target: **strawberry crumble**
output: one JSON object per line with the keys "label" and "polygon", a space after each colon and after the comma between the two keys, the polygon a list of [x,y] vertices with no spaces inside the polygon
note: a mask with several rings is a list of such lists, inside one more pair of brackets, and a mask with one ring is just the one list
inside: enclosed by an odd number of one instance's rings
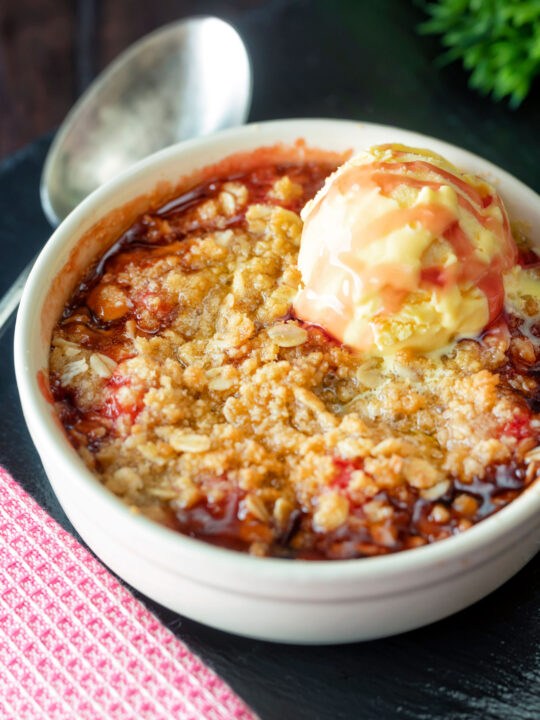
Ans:
{"label": "strawberry crumble", "polygon": [[302,225],[300,212],[336,166],[325,162],[294,162],[268,165],[207,181],[157,210],[141,216],[79,282],[53,333],[50,358],[50,384],[58,415],[81,458],[102,483],[134,510],[180,532],[221,546],[258,555],[318,560],[366,557],[414,548],[458,534],[508,504],[535,479],[540,468],[540,304],[531,287],[540,282],[539,264],[526,239],[514,232],[521,262],[505,278],[506,298],[503,312],[478,338],[460,340],[438,357],[400,349],[391,362],[355,351],[333,338],[323,328],[299,320],[292,309],[301,281],[297,263]]}

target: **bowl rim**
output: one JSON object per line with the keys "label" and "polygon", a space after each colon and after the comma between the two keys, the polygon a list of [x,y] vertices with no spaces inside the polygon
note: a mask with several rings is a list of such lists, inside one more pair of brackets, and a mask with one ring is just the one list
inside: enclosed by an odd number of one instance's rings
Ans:
{"label": "bowl rim", "polygon": [[[487,174],[492,173],[505,184],[512,183],[530,204],[540,203],[540,196],[507,172],[471,152],[432,137],[392,126],[348,120],[317,118],[295,118],[255,123],[175,144],[146,158],[96,190],[72,211],[53,233],[41,252],[27,282],[17,317],[14,344],[14,359],[17,383],[26,421],[37,450],[41,454],[42,443],[47,442],[47,452],[78,486],[107,512],[113,513],[120,523],[128,524],[150,541],[162,544],[167,551],[201,561],[201,565],[226,563],[229,569],[261,580],[276,578],[299,585],[311,581],[342,582],[410,575],[427,567],[444,566],[464,556],[486,551],[491,556],[499,551],[505,536],[529,529],[540,509],[540,483],[535,482],[506,507],[458,535],[408,551],[401,551],[380,556],[342,560],[291,561],[284,558],[262,558],[224,548],[181,534],[141,515],[134,514],[119,498],[105,488],[86,467],[52,418],[49,404],[45,405],[36,377],[38,368],[30,356],[31,338],[36,333],[35,319],[41,309],[38,297],[45,285],[49,293],[52,280],[47,274],[48,266],[61,249],[74,246],[79,238],[77,231],[85,219],[99,208],[101,202],[147,173],[152,179],[149,188],[154,186],[160,166],[171,159],[229,141],[232,147],[225,153],[218,151],[217,161],[235,151],[234,142],[252,134],[255,142],[259,130],[276,132],[275,142],[288,142],[279,135],[295,132],[310,145],[309,132],[317,127],[325,130],[356,126],[365,129],[398,133],[403,142],[427,142],[446,152],[470,159],[474,165],[480,161]],[[267,143],[265,139],[252,146],[257,148]]]}

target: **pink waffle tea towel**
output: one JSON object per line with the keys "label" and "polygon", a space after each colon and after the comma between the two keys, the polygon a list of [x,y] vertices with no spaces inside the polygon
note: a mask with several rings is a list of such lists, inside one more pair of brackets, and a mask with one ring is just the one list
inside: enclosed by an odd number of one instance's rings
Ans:
{"label": "pink waffle tea towel", "polygon": [[0,719],[5,720],[198,720],[255,720],[254,716],[234,693],[171,633],[68,533],[49,516],[0,467]]}

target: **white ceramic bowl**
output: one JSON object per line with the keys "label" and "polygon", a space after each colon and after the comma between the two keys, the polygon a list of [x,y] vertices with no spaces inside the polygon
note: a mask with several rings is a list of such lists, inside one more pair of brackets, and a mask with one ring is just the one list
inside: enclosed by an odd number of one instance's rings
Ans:
{"label": "white ceramic bowl", "polygon": [[[517,572],[537,551],[540,538],[540,486],[536,483],[506,508],[457,537],[396,555],[345,561],[312,562],[257,558],[221,549],[181,535],[140,516],[134,515],[90,474],[68,442],[43,391],[42,372],[46,372],[52,327],[84,266],[114,240],[115,222],[127,223],[149,203],[148,194],[168,183],[176,184],[180,176],[234,153],[280,142],[288,144],[303,137],[309,145],[330,150],[361,149],[381,142],[399,142],[434,149],[464,169],[485,175],[499,187],[512,217],[527,222],[540,233],[540,198],[518,180],[476,156],[435,139],[390,127],[332,120],[287,120],[246,126],[170,147],[143,161],[87,198],[57,229],[39,257],[26,286],[17,320],[15,339],[15,363],[18,386],[26,421],[51,483],[71,522],[95,553],[123,579],[153,599],[178,612],[222,630],[267,640],[307,643],[349,642],[389,635],[425,625],[457,611],[485,596]],[[108,216],[90,240],[84,233],[103,217]],[[124,208],[117,217],[109,215],[116,208]]]}

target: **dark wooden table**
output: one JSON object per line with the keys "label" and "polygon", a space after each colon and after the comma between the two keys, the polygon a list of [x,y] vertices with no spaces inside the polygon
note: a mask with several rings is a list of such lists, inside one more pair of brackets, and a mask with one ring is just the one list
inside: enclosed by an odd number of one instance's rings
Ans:
{"label": "dark wooden table", "polygon": [[[33,139],[56,124],[95,71],[141,33],[183,14],[213,12],[234,21],[247,42],[253,61],[255,88],[251,120],[293,116],[328,116],[382,122],[416,130],[453,142],[488,158],[540,191],[539,97],[533,95],[516,113],[469,93],[460,68],[435,69],[436,41],[416,36],[414,28],[422,14],[404,0],[230,2],[180,2],[157,0],[148,3],[51,0],[0,0],[0,155],[34,141],[0,163],[0,239],[4,256],[0,268],[0,293],[44,242],[50,231],[39,205],[38,181],[49,138]],[[535,559],[504,587],[471,608],[435,625],[388,640],[334,647],[296,647],[250,641],[206,628],[148,602],[153,611],[216,671],[266,720],[392,720],[396,718],[462,720],[538,719],[540,715],[540,559]],[[0,344],[0,402],[4,416],[0,428],[0,460],[54,517],[73,533],[48,484],[25,428],[12,375],[11,328]]]}

